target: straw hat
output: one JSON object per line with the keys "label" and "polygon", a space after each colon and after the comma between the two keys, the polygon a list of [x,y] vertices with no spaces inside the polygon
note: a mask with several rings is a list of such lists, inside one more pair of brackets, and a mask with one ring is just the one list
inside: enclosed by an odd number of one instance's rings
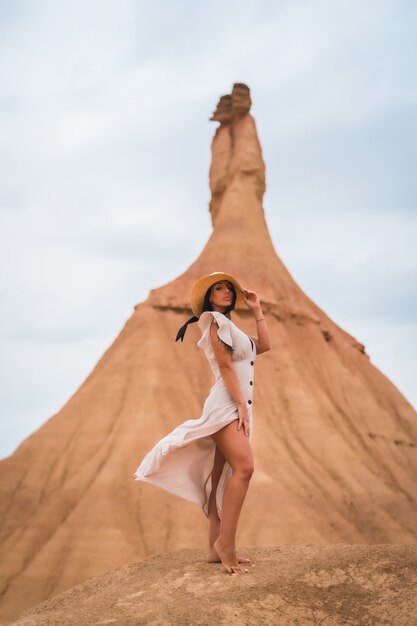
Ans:
{"label": "straw hat", "polygon": [[221,272],[214,272],[210,274],[202,277],[195,282],[192,288],[190,300],[191,300],[191,306],[193,313],[197,316],[201,315],[204,303],[205,294],[210,287],[216,283],[225,280],[231,282],[235,288],[236,292],[236,302],[235,306],[238,304],[244,304],[244,300],[242,292],[242,287],[237,279],[233,276],[227,273]]}
{"label": "straw hat", "polygon": [[214,272],[210,274],[202,277],[195,282],[191,290],[191,294],[190,298],[191,302],[191,306],[194,316],[188,320],[178,331],[175,341],[183,340],[188,324],[198,321],[203,309],[205,296],[209,288],[216,283],[221,281],[226,280],[232,283],[236,292],[236,299],[235,306],[245,303],[242,287],[237,279],[233,276],[227,273],[221,272]]}

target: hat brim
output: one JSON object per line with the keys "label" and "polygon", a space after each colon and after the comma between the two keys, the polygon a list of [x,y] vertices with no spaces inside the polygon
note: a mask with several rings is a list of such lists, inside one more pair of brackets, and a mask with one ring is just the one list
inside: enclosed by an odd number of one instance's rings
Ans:
{"label": "hat brim", "polygon": [[210,287],[216,283],[224,280],[228,280],[234,285],[236,292],[236,300],[235,307],[239,305],[245,304],[241,285],[235,277],[227,273],[221,272],[215,272],[202,277],[195,282],[191,291],[191,307],[194,314],[199,317],[201,315],[204,302],[204,298],[207,291]]}

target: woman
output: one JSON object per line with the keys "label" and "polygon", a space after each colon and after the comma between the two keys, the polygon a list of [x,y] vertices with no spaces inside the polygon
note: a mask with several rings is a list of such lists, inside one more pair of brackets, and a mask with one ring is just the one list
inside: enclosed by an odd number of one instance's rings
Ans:
{"label": "woman", "polygon": [[[261,307],[259,297],[254,291],[243,289],[237,279],[228,273],[215,272],[199,279],[192,288],[191,305],[194,315],[179,329],[176,339],[183,340],[188,324],[197,321],[203,334],[197,344],[205,353],[215,377],[215,382],[204,404],[202,416],[198,419],[187,420],[158,442],[145,457],[134,475],[136,479],[151,483],[201,506],[209,521],[209,541],[208,562],[222,562],[226,573],[237,574],[249,572],[241,563],[250,563],[249,559],[236,555],[235,540],[239,517],[253,471],[253,456],[250,444],[252,432],[252,406],[254,375],[254,362],[257,355],[271,349],[270,335]],[[258,337],[246,335],[232,322],[230,314],[237,303],[247,305],[255,315]]]}

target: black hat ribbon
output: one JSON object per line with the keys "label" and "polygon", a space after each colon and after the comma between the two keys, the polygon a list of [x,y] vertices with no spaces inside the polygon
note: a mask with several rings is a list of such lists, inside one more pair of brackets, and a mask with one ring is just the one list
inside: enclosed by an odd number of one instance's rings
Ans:
{"label": "black hat ribbon", "polygon": [[196,322],[200,319],[198,318],[200,317],[194,316],[190,318],[187,321],[178,331],[175,341],[178,341],[180,338],[182,342],[188,326],[188,324]]}

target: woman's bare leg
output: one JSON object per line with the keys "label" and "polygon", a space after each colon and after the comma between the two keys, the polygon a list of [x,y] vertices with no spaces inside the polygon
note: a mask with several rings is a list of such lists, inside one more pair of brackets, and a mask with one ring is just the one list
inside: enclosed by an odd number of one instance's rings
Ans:
{"label": "woman's bare leg", "polygon": [[225,459],[216,445],[215,455],[212,473],[212,488],[209,500],[208,508],[209,548],[207,559],[210,562],[215,562],[219,560],[219,557],[213,546],[214,542],[218,537],[220,533],[220,519],[218,515],[216,500],[216,495],[218,483],[224,466]]}
{"label": "woman's bare leg", "polygon": [[253,455],[249,441],[243,429],[237,430],[237,419],[230,423],[212,435],[212,437],[223,456],[232,467],[233,473],[227,484],[223,495],[222,516],[220,527],[220,535],[213,545],[220,557],[224,567],[228,573],[244,573],[249,571],[238,564],[235,546],[235,539],[239,517],[253,471]]}
{"label": "woman's bare leg", "polygon": [[[215,540],[219,537],[221,524],[217,509],[216,496],[218,484],[224,467],[225,459],[216,445],[216,447],[212,475],[212,488],[209,500],[208,510],[209,546],[207,558],[207,562],[213,563],[217,563],[221,562],[220,557],[214,547]],[[239,563],[251,563],[249,558],[237,555],[237,559]]]}

